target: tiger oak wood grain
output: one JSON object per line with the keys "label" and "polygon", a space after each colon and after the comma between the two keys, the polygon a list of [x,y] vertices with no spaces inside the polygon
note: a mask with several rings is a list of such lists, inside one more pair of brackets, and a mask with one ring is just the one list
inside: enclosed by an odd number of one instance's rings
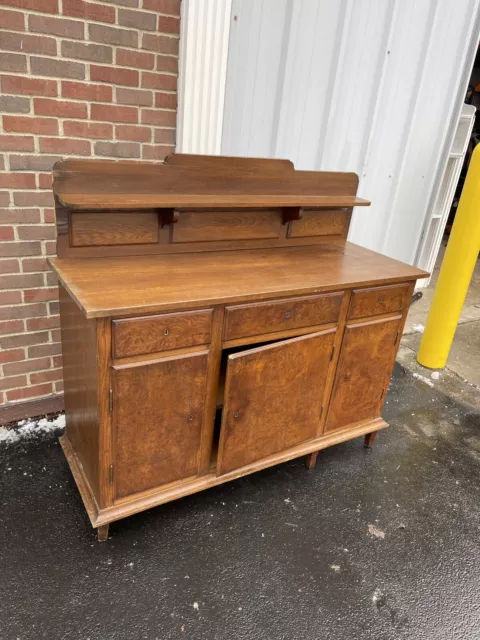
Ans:
{"label": "tiger oak wood grain", "polygon": [[106,212],[101,213],[71,213],[71,243],[73,247],[150,244],[158,243],[159,231],[158,214],[154,212],[126,212],[122,213]]}
{"label": "tiger oak wood grain", "polygon": [[99,385],[97,355],[97,324],[95,320],[87,320],[83,314],[62,286],[59,286],[59,295],[64,382],[64,395],[66,422],[66,433],[74,449],[78,462],[82,466],[86,479],[95,495],[99,496],[100,453],[98,445],[100,434],[99,407]]}
{"label": "tiger oak wood grain", "polygon": [[215,156],[172,153],[165,158],[164,163],[171,164],[216,170],[227,167],[238,174],[241,170],[249,173],[261,171],[262,173],[269,172],[280,174],[286,171],[290,172],[294,171],[294,164],[289,160],[284,159],[262,158],[251,158],[228,156]]}
{"label": "tiger oak wood grain", "polygon": [[262,171],[260,162],[256,169],[245,170],[239,163],[235,169],[233,163],[203,164],[199,163],[185,164],[168,163],[155,165],[148,163],[112,163],[85,160],[81,161],[62,161],[55,164],[53,190],[61,204],[74,210],[116,208],[121,209],[163,207],[192,208],[210,206],[227,207],[312,206],[340,207],[369,206],[369,202],[356,196],[358,177],[352,173],[301,171]]}
{"label": "tiger oak wood grain", "polygon": [[288,235],[289,238],[308,237],[314,236],[337,235],[346,238],[349,229],[351,214],[351,209],[333,209],[325,210],[319,209],[311,210],[304,208],[302,210],[302,216],[300,220],[292,221],[289,226]]}
{"label": "tiger oak wood grain", "polygon": [[250,210],[246,211],[238,210],[207,212],[209,211],[182,211],[178,221],[172,228],[172,243],[179,243],[206,242],[257,239],[276,239],[285,234],[285,228],[282,224],[280,210]]}
{"label": "tiger oak wood grain", "polygon": [[89,260],[50,258],[49,261],[61,281],[88,317],[130,315],[175,309],[191,309],[219,304],[263,300],[294,295],[301,295],[339,290],[353,287],[410,281],[424,277],[426,272],[347,242],[345,246],[297,247],[277,249],[199,253],[167,256],[148,256],[121,258],[101,258]]}

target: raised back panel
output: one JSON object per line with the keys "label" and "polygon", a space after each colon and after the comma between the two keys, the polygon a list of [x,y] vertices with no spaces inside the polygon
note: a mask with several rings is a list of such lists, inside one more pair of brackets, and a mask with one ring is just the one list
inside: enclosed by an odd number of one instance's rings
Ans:
{"label": "raised back panel", "polygon": [[170,164],[216,170],[227,166],[232,170],[237,172],[242,170],[247,171],[261,171],[264,173],[278,173],[291,172],[295,171],[293,163],[289,160],[281,159],[249,158],[241,157],[215,156],[173,153],[165,158],[165,163]]}
{"label": "raised back panel", "polygon": [[356,197],[358,178],[354,173],[296,171],[289,160],[236,158],[174,154],[169,156],[165,164],[80,160],[69,160],[55,164],[54,172],[54,188],[57,222],[57,253],[59,257],[90,257],[229,250],[346,242],[352,207],[369,203]]}

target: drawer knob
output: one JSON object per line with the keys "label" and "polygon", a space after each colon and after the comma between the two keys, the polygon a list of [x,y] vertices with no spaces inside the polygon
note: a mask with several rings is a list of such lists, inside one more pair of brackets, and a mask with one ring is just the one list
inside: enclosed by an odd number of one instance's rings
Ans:
{"label": "drawer knob", "polygon": [[169,333],[169,330],[167,329],[164,330],[164,334],[166,337]]}
{"label": "drawer knob", "polygon": [[285,311],[284,317],[287,319],[291,317],[292,315],[293,314],[289,311],[287,311],[286,313]]}
{"label": "drawer knob", "polygon": [[382,304],[384,303],[384,298],[385,297],[381,296],[379,298],[379,303]]}
{"label": "drawer knob", "polygon": [[238,418],[239,417],[239,413],[237,410],[234,414],[234,418]]}
{"label": "drawer knob", "polygon": [[193,415],[189,415],[188,420],[191,421],[193,420]]}

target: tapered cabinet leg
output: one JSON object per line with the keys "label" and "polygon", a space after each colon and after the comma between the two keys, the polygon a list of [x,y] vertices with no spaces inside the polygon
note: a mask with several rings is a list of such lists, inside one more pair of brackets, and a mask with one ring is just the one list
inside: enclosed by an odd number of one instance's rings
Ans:
{"label": "tapered cabinet leg", "polygon": [[365,434],[364,445],[367,448],[371,448],[374,442],[375,438],[377,434],[377,431]]}
{"label": "tapered cabinet leg", "polygon": [[315,467],[319,451],[310,454],[306,456],[305,461],[306,465],[308,469],[311,469]]}
{"label": "tapered cabinet leg", "polygon": [[98,541],[100,542],[104,542],[108,540],[109,526],[109,524],[106,524],[99,527],[98,527],[97,531]]}

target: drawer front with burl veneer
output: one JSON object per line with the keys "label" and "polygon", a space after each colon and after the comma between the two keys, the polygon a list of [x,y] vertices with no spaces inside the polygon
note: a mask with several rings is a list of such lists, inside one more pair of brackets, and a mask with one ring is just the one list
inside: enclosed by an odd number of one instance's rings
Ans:
{"label": "drawer front with burl veneer", "polygon": [[113,358],[120,358],[165,351],[192,346],[209,344],[211,339],[212,309],[114,320],[112,333],[113,339]]}
{"label": "drawer front with burl veneer", "polygon": [[333,323],[338,321],[343,298],[343,292],[336,293],[301,297],[227,307],[224,331],[224,340],[231,340],[281,331]]}
{"label": "drawer front with burl veneer", "polygon": [[385,287],[381,287],[358,289],[353,291],[348,313],[348,319],[353,319],[390,313],[400,312],[407,307],[410,301],[411,287],[411,283]]}

